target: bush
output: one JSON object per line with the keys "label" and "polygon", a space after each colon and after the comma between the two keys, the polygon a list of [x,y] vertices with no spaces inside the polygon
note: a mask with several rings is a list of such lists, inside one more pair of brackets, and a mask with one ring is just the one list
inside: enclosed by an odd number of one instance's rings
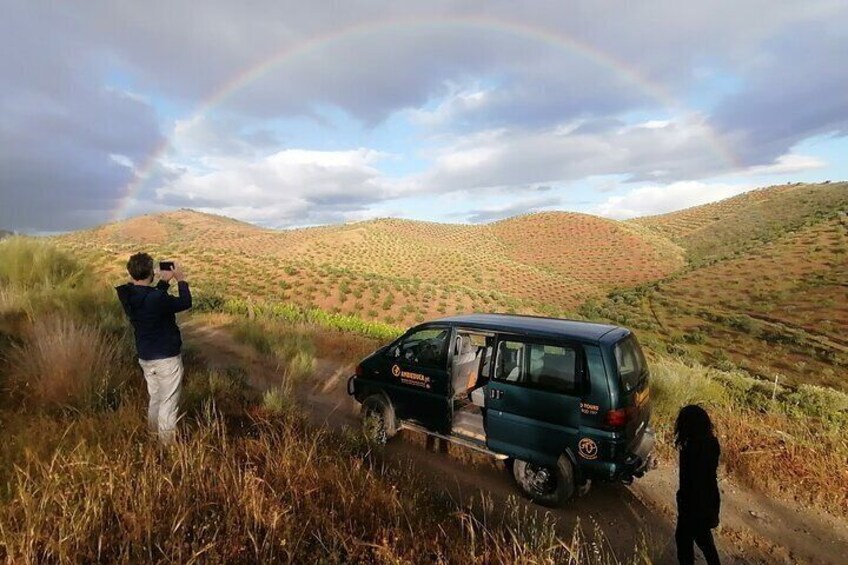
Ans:
{"label": "bush", "polygon": [[202,292],[193,292],[192,301],[192,310],[200,312],[218,312],[222,310],[227,300],[219,295]]}
{"label": "bush", "polygon": [[689,366],[681,361],[662,357],[651,361],[651,393],[653,397],[653,408],[659,420],[670,422],[674,420],[679,409],[688,404],[701,404],[707,407],[728,407],[730,398],[722,383],[715,378],[715,372],[700,365]]}
{"label": "bush", "polygon": [[43,241],[25,237],[12,237],[0,241],[0,285],[8,289],[21,290],[52,288],[63,286],[75,286],[82,280],[84,272],[80,265],[68,254]]}
{"label": "bush", "polygon": [[105,335],[96,328],[59,316],[37,318],[22,345],[13,345],[9,357],[9,381],[12,395],[18,395],[27,404],[57,409],[90,410],[116,403],[128,371],[126,367],[121,365],[121,348],[114,338]]}

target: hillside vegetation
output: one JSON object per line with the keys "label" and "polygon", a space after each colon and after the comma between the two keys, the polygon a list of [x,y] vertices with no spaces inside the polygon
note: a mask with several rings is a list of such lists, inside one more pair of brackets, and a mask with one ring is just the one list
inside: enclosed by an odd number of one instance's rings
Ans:
{"label": "hillside vegetation", "polygon": [[88,258],[103,274],[121,280],[127,255],[143,248],[161,258],[181,259],[194,277],[201,290],[209,295],[279,301],[395,324],[408,324],[443,315],[474,311],[511,311],[559,314],[573,310],[589,297],[600,296],[612,288],[640,284],[669,274],[683,266],[683,255],[678,246],[639,227],[581,214],[549,213],[524,216],[480,226],[454,225],[387,219],[346,225],[284,231],[268,230],[224,218],[183,210],[162,215],[141,217],[87,231],[72,233],[58,239],[59,244]]}
{"label": "hillside vegetation", "polygon": [[586,317],[602,317],[639,328],[659,349],[696,358],[723,369],[741,368],[761,378],[797,385],[802,383],[823,384],[844,390],[848,389],[848,286],[848,183],[785,186],[754,191],[721,202],[633,222],[672,237],[687,250],[688,267],[660,281],[628,290],[611,293],[606,300],[586,302],[580,310]]}
{"label": "hillside vegetation", "polygon": [[339,329],[368,328],[373,337],[389,336],[396,328],[454,313],[496,311],[605,319],[633,327],[657,349],[695,358],[722,369],[741,368],[756,376],[793,385],[808,383],[847,389],[848,360],[846,294],[848,182],[768,187],[710,204],[668,214],[620,222],[574,213],[530,214],[483,225],[454,225],[391,219],[285,231],[265,229],[226,218],[186,210],[136,218],[56,238],[57,244],[76,253],[108,280],[123,281],[126,256],[144,248],[160,259],[181,259],[192,276],[200,308],[247,314],[270,312],[289,321],[324,321]]}
{"label": "hillside vegetation", "polygon": [[778,186],[750,191],[725,200],[662,215],[635,219],[631,223],[644,226],[666,236],[682,246],[690,263],[699,264],[724,258],[746,251],[795,231],[832,217],[839,211],[848,211],[848,182],[812,185],[799,184]]}

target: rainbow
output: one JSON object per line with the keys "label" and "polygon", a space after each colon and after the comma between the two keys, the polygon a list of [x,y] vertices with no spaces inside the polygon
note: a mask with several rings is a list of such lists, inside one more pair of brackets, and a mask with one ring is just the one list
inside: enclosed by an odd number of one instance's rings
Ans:
{"label": "rainbow", "polygon": [[[504,21],[483,16],[452,16],[447,18],[391,18],[374,20],[333,30],[285,47],[240,72],[225,82],[202,101],[191,115],[189,120],[198,119],[246,86],[291,60],[345,41],[384,32],[438,30],[478,31],[503,34],[543,44],[575,54],[611,71],[637,87],[669,109],[688,111],[687,107],[679,101],[662,85],[651,81],[625,62],[606,53],[587,43],[570,36],[516,22]],[[171,140],[165,139],[151,152],[125,189],[112,216],[113,221],[121,219],[128,205],[143,186],[159,160],[171,148]],[[708,140],[717,155],[732,168],[738,167],[738,160],[717,134],[708,125]]]}

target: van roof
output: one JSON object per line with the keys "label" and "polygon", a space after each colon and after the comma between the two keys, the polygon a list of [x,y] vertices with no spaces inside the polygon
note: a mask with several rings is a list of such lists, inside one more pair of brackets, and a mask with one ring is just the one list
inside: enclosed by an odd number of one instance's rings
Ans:
{"label": "van roof", "polygon": [[500,314],[468,314],[442,318],[426,323],[446,323],[473,328],[497,331],[512,331],[517,333],[540,334],[555,336],[565,336],[577,339],[595,341],[599,340],[605,335],[614,330],[623,328],[613,325],[573,320],[524,315]]}

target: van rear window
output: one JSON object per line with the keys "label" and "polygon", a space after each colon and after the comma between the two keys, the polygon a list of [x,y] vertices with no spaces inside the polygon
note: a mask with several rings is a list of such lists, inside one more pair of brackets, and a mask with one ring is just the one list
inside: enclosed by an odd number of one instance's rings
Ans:
{"label": "van rear window", "polygon": [[623,385],[628,392],[636,388],[639,384],[646,365],[644,357],[640,347],[634,336],[630,335],[615,346],[614,352],[617,366]]}

